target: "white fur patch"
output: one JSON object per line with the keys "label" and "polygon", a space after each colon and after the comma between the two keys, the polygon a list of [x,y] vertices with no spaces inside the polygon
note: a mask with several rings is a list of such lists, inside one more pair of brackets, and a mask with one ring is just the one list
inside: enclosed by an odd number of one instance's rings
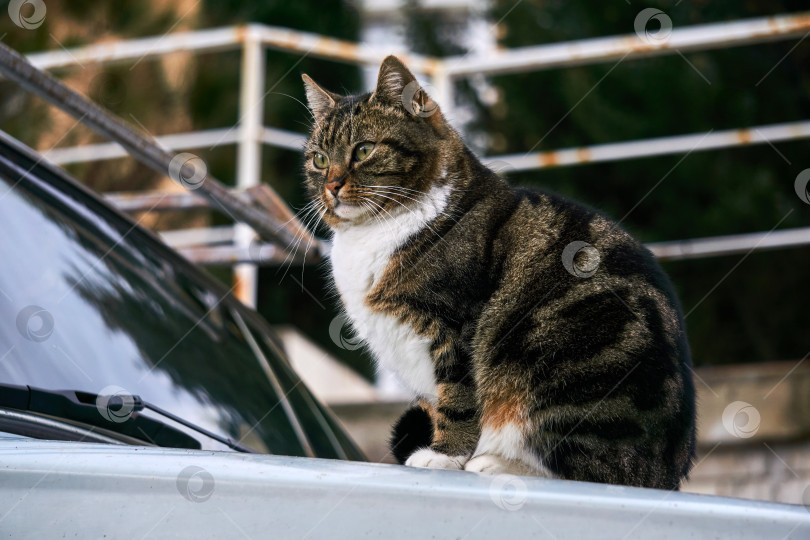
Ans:
{"label": "white fur patch", "polygon": [[356,205],[344,203],[339,202],[335,208],[335,214],[344,219],[352,220],[364,215],[367,214],[367,210],[360,205]]}
{"label": "white fur patch", "polygon": [[[485,426],[482,430],[476,450],[466,469],[478,472],[499,473],[504,472],[514,474],[521,474],[542,476],[551,478],[555,475],[545,467],[539,457],[526,446],[525,429],[514,423],[509,423],[496,429]],[[520,465],[524,466],[526,470],[522,472],[515,472],[520,469]],[[513,465],[508,464],[513,461]]]}
{"label": "white fur patch", "polygon": [[405,464],[407,466],[424,468],[462,470],[467,459],[467,456],[451,456],[437,452],[429,448],[423,448],[413,453],[407,460]]}
{"label": "white fur patch", "polygon": [[389,315],[372,311],[366,303],[366,297],[376,284],[389,264],[392,253],[443,211],[447,204],[451,190],[450,186],[433,187],[422,199],[419,204],[412,204],[409,209],[400,207],[380,217],[358,224],[342,224],[335,230],[330,256],[333,275],[347,314],[355,330],[368,346],[378,363],[396,373],[405,386],[417,394],[435,400],[437,393],[432,360],[430,356],[430,340],[417,334],[412,328]]}

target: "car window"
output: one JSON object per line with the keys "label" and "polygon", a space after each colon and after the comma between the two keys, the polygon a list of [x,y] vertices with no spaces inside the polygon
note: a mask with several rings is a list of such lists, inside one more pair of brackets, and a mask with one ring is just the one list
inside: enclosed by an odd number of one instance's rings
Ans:
{"label": "car window", "polygon": [[[302,434],[283,406],[285,393],[299,407],[305,407],[301,388],[295,388],[286,375],[279,386],[272,385],[231,313],[233,300],[195,275],[196,269],[176,263],[152,238],[72,185],[53,187],[58,179],[41,180],[5,148],[0,151],[0,321],[0,382],[57,390],[68,389],[102,394],[111,388],[134,394],[182,418],[260,451],[289,455],[306,455],[310,429],[316,434],[316,455],[337,458],[335,449],[320,442],[328,436],[306,408]],[[203,441],[203,448],[224,448],[219,442]],[[284,365],[273,351],[268,351],[277,365]],[[51,174],[34,168],[42,177]]]}

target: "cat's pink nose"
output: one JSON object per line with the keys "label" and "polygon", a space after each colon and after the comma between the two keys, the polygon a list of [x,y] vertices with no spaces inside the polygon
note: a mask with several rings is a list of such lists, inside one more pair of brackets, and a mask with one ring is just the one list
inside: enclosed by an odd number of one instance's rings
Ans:
{"label": "cat's pink nose", "polygon": [[337,197],[339,191],[345,183],[345,179],[337,179],[339,180],[334,180],[326,183],[325,186],[328,191],[335,197]]}

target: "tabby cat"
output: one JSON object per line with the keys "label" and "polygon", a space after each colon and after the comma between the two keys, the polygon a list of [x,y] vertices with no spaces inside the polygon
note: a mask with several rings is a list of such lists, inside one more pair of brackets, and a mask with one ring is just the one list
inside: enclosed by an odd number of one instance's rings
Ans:
{"label": "tabby cat", "polygon": [[324,90],[304,74],[305,91],[315,123],[305,149],[305,181],[314,208],[333,233],[330,257],[332,276],[351,324],[380,364],[396,372],[415,397],[415,404],[394,427],[391,451],[408,466],[530,475],[678,490],[694,459],[695,408],[690,356],[681,309],[667,278],[649,251],[611,220],[594,210],[549,193],[513,187],[477,159],[402,62],[391,55],[382,64],[374,92],[346,97]]}

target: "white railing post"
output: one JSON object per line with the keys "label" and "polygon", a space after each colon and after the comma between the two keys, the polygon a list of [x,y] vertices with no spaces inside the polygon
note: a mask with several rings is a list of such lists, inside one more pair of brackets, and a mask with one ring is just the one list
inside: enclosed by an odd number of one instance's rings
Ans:
{"label": "white railing post", "polygon": [[[242,190],[258,185],[261,180],[261,159],[263,115],[263,98],[265,82],[265,49],[261,42],[252,32],[248,31],[244,42],[240,75],[239,138],[237,156],[237,167],[236,188]],[[256,303],[258,269],[256,264],[243,263],[234,266],[234,295],[248,306],[255,307]],[[234,243],[236,247],[247,248],[255,237],[255,232],[245,224],[237,223],[235,227]]]}
{"label": "white railing post", "polygon": [[434,70],[430,77],[433,87],[433,91],[436,95],[431,96],[436,100],[444,116],[449,122],[453,121],[454,96],[453,79],[445,69],[445,64],[441,63],[439,67]]}

